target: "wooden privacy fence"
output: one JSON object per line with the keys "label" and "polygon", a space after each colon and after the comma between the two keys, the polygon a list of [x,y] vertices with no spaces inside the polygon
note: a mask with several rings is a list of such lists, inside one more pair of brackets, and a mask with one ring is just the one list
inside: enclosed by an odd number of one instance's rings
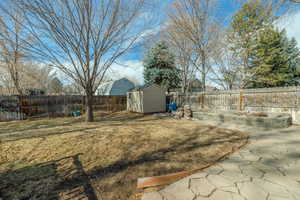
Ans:
{"label": "wooden privacy fence", "polygon": [[[79,110],[84,113],[85,109],[85,96],[77,95],[70,96],[0,96],[0,121],[16,120],[20,120],[25,119],[29,117],[48,117],[65,116],[69,116],[72,111]],[[113,111],[120,111],[126,109],[126,96],[94,96],[94,100],[93,104],[94,110]]]}
{"label": "wooden privacy fence", "polygon": [[193,109],[199,109],[201,108],[213,110],[228,110],[251,111],[273,112],[286,113],[292,113],[293,118],[300,121],[300,87],[299,86],[295,87],[266,88],[256,89],[234,90],[222,90],[218,91],[197,93],[188,95],[175,94],[174,97],[176,102],[180,105],[186,104],[190,104]]}
{"label": "wooden privacy fence", "polygon": [[284,87],[280,88],[273,88],[251,89],[244,90],[228,91],[208,92],[200,94],[200,96],[205,96],[201,98],[199,102],[202,107],[215,108],[224,108],[230,110],[240,110],[242,111],[250,107],[255,107],[260,108],[264,107],[275,108],[300,108],[300,87]]}

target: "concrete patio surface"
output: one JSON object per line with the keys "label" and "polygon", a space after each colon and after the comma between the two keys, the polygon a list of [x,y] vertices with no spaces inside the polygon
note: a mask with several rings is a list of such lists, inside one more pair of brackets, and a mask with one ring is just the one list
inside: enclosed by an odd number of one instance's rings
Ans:
{"label": "concrete patio surface", "polygon": [[300,200],[300,126],[294,126],[285,129],[269,130],[262,130],[245,127],[238,127],[235,125],[223,125],[217,124],[227,128],[237,129],[248,132],[250,136],[249,144],[237,152],[233,154],[226,160],[201,172],[182,179],[175,183],[168,186],[163,190],[144,194],[142,200]]}

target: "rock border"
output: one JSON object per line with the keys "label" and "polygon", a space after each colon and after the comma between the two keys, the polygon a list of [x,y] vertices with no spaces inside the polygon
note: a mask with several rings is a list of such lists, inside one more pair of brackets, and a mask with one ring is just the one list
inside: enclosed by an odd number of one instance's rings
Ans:
{"label": "rock border", "polygon": [[292,125],[292,117],[290,114],[276,113],[268,113],[268,117],[262,117],[250,115],[238,115],[232,112],[228,111],[214,113],[210,112],[203,112],[199,111],[197,112],[193,112],[193,117],[194,119],[203,120],[211,120],[216,121],[219,123],[236,123],[240,125],[250,126],[255,127],[269,129],[287,128],[288,127]]}

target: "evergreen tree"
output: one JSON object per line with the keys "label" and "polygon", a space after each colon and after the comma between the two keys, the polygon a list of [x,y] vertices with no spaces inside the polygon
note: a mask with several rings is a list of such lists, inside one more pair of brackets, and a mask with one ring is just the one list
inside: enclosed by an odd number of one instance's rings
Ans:
{"label": "evergreen tree", "polygon": [[[272,20],[271,16],[267,15],[265,11],[265,9],[261,3],[257,1],[253,1],[255,2],[250,2],[243,5],[243,6],[233,17],[233,19],[231,23],[231,27],[233,30],[236,37],[253,39],[253,36],[260,30],[266,26],[270,25]],[[242,47],[247,47],[247,45],[245,45],[251,41],[240,41],[243,43]]]}
{"label": "evergreen tree", "polygon": [[170,52],[168,47],[166,43],[162,41],[158,43],[149,51],[144,59],[144,79],[146,84],[155,84],[159,85],[168,89],[175,88],[179,87],[180,83],[180,71],[176,68],[174,55]]}
{"label": "evergreen tree", "polygon": [[253,2],[246,3],[233,17],[231,24],[231,33],[228,38],[229,39],[230,49],[237,60],[238,65],[237,68],[240,69],[242,82],[242,87],[271,87],[293,85],[300,85],[300,52],[297,47],[297,43],[295,39],[288,39],[285,31],[279,31],[275,29],[272,23],[276,17],[267,12],[262,3],[258,1],[251,1]]}
{"label": "evergreen tree", "polygon": [[272,21],[272,17],[266,13],[264,8],[261,2],[255,1],[253,2],[249,2],[244,4],[242,8],[234,15],[231,24],[231,29],[227,39],[230,47],[231,52],[235,58],[239,66],[236,66],[239,70],[241,74],[241,81],[242,79],[241,87],[248,87],[248,85],[251,81],[252,77],[252,73],[249,72],[251,56],[253,54],[252,51],[255,45],[255,41],[259,32],[264,29],[268,28]]}
{"label": "evergreen tree", "polygon": [[255,47],[251,50],[252,56],[251,54],[250,68],[249,70],[254,76],[251,87],[274,87],[290,85],[294,85],[297,80],[298,72],[297,72],[299,64],[299,57],[300,53],[295,40],[294,39],[290,40],[288,39],[284,30],[281,32],[272,27],[270,27],[260,31],[255,41]]}
{"label": "evergreen tree", "polygon": [[285,84],[288,85],[292,86],[295,85],[300,85],[300,51],[298,47],[297,46],[297,42],[295,38],[293,38],[290,40],[287,38],[285,30],[283,34],[284,34],[283,43],[286,53],[288,57],[289,69],[289,73],[293,74],[292,75],[292,78]]}

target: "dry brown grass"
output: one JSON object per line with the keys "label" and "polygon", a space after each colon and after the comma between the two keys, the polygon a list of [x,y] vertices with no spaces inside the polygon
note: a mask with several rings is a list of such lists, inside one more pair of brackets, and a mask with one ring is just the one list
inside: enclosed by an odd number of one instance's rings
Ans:
{"label": "dry brown grass", "polygon": [[191,169],[200,168],[208,163],[214,162],[230,151],[246,142],[247,135],[241,132],[222,129],[210,126],[204,125],[197,121],[178,120],[166,118],[158,119],[150,115],[146,116],[130,113],[121,112],[112,114],[98,113],[96,122],[86,124],[79,118],[69,118],[43,119],[31,121],[4,122],[0,124],[1,155],[5,155],[0,162],[0,195],[5,199],[90,199],[116,200],[135,199],[136,189],[136,180],[140,177],[161,175]]}

